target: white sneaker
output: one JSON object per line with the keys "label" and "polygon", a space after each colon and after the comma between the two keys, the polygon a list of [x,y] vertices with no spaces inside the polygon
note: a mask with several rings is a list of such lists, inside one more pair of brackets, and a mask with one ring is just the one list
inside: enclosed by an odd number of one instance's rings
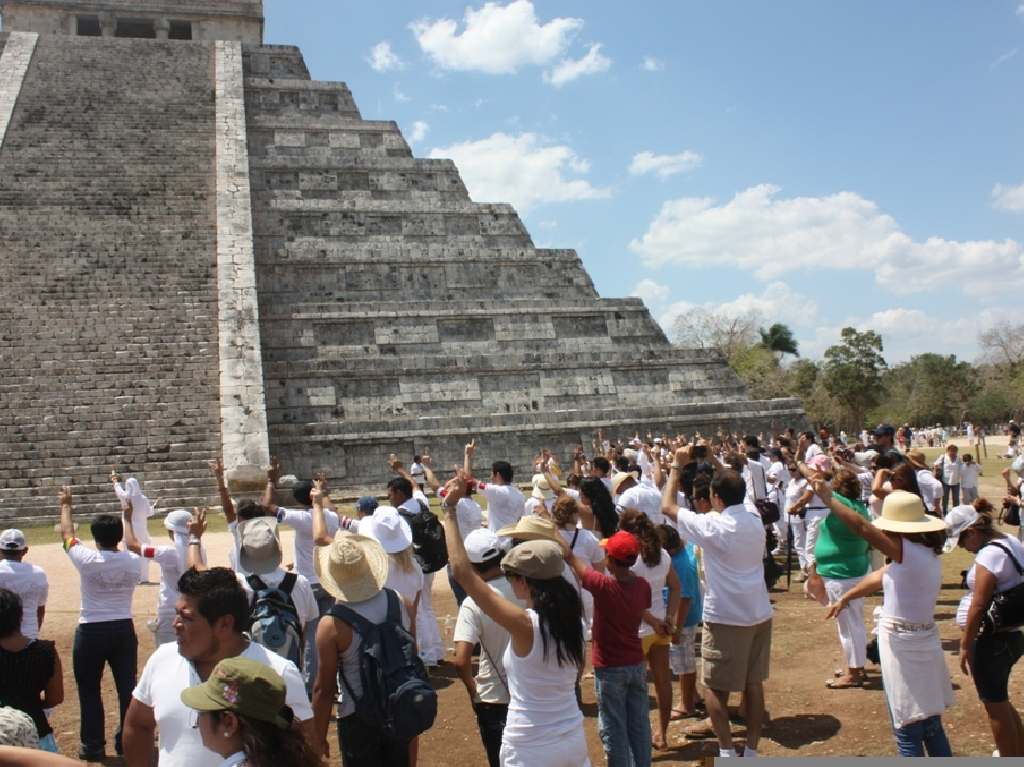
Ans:
{"label": "white sneaker", "polygon": [[998,758],[1001,756],[999,750],[997,749],[993,751],[992,756],[994,758]]}

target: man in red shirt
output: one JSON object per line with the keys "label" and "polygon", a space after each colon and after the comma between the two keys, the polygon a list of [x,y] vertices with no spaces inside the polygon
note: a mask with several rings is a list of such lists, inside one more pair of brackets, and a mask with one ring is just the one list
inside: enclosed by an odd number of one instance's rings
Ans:
{"label": "man in red shirt", "polygon": [[673,627],[651,615],[652,593],[647,581],[634,575],[630,569],[639,555],[639,541],[632,534],[620,531],[605,542],[608,574],[597,573],[580,560],[566,547],[566,560],[594,599],[593,638],[592,656],[599,713],[599,729],[609,767],[645,767],[651,764],[651,733],[645,659],[638,631],[642,620],[648,622],[658,633],[672,635]]}

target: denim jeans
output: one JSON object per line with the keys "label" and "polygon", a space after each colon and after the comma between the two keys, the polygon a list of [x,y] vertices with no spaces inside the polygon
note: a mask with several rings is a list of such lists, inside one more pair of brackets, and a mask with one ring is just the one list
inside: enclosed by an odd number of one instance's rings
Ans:
{"label": "denim jeans", "polygon": [[948,513],[949,507],[950,496],[952,493],[952,502],[954,507],[960,505],[960,484],[948,485],[943,482],[943,500],[942,504],[943,514]]}
{"label": "denim jeans", "polygon": [[915,722],[894,730],[898,751],[901,757],[924,757],[926,753],[930,757],[952,757],[952,752],[939,715],[935,715],[926,719]]}
{"label": "denim jeans", "polygon": [[[319,622],[319,617],[303,626],[303,634],[304,648],[302,673],[305,683],[307,694],[311,699],[318,668],[318,656],[316,648],[316,633]],[[335,598],[331,595],[319,584],[313,584],[311,587],[317,604],[320,616],[324,615],[335,605]]]}
{"label": "denim jeans", "polygon": [[488,759],[489,767],[499,767],[501,743],[508,712],[508,704],[474,702],[473,706],[476,716],[481,737]]}
{"label": "denim jeans", "polygon": [[645,664],[631,666],[595,669],[595,684],[599,716],[599,730],[609,767],[647,767],[651,762],[651,735],[647,678]]}
{"label": "denim jeans", "polygon": [[73,650],[73,669],[80,705],[80,740],[82,749],[90,754],[103,753],[105,748],[104,715],[101,688],[104,665],[110,665],[120,705],[119,725],[115,735],[115,751],[121,752],[121,730],[136,682],[138,643],[132,620],[125,619],[106,622],[79,624],[74,637]]}
{"label": "denim jeans", "polygon": [[467,594],[454,578],[451,566],[447,565],[447,574],[449,583],[457,602],[458,607],[460,607],[467,596]]}

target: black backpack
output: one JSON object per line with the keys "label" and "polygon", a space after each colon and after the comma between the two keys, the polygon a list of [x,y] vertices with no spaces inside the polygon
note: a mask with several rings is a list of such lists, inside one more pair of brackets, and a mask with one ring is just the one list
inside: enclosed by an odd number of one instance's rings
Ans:
{"label": "black backpack", "polygon": [[412,513],[402,507],[398,509],[399,513],[408,523],[412,531],[414,554],[421,567],[422,571],[426,574],[437,572],[448,564],[448,554],[444,528],[436,515],[421,501],[417,500],[420,508],[419,513]]}
{"label": "black backpack", "polygon": [[382,731],[390,738],[400,742],[407,742],[433,726],[437,711],[437,695],[430,683],[423,663],[418,656],[414,638],[402,625],[400,597],[393,591],[385,588],[388,602],[387,618],[383,624],[374,624],[344,605],[337,602],[328,613],[333,617],[342,620],[360,637],[359,670],[362,692],[355,696],[340,667],[338,673],[341,688],[354,699],[356,716],[364,723]]}

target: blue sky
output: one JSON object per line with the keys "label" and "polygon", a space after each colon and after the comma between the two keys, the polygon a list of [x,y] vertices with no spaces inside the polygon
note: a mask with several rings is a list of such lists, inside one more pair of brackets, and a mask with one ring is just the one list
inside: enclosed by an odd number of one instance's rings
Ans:
{"label": "blue sky", "polygon": [[397,120],[418,155],[455,158],[475,200],[515,202],[539,246],[576,248],[603,296],[641,295],[668,331],[677,314],[697,304],[728,312],[759,311],[766,322],[781,321],[792,326],[806,355],[818,355],[848,323],[881,331],[890,362],[927,350],[975,358],[978,332],[996,322],[1021,319],[1024,305],[1024,51],[1023,0],[859,2],[674,2],[638,3],[506,0],[494,3],[321,0],[266,0],[267,42],[301,46],[314,79],[347,81],[365,118]]}

